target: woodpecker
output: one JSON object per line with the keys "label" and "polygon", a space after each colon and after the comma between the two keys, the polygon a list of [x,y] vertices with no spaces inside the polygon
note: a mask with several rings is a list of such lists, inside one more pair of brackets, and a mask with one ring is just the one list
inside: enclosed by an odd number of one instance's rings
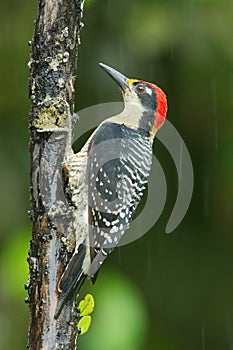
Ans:
{"label": "woodpecker", "polygon": [[116,82],[122,91],[124,102],[124,110],[119,114],[106,119],[99,125],[78,154],[71,153],[66,160],[66,169],[68,173],[68,179],[67,188],[78,219],[77,237],[73,254],[60,280],[58,288],[60,295],[54,318],[58,318],[64,306],[72,305],[74,299],[86,278],[90,279],[94,283],[100,268],[106,258],[118,244],[128,227],[146,186],[151,169],[153,141],[156,133],[165,121],[167,110],[167,102],[165,93],[155,84],[136,79],[129,79],[119,72],[105,64],[99,63],[100,67]]}

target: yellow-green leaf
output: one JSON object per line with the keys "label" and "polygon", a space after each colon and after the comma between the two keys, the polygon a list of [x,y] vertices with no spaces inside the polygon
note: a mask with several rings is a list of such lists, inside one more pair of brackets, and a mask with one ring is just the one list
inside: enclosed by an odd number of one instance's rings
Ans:
{"label": "yellow-green leaf", "polygon": [[82,317],[79,321],[77,326],[80,331],[80,335],[85,334],[88,330],[91,324],[91,316],[86,316]]}
{"label": "yellow-green leaf", "polygon": [[84,316],[89,315],[93,312],[94,308],[94,299],[92,295],[91,294],[87,294],[84,299],[85,300],[81,300],[78,307],[80,311],[80,316]]}

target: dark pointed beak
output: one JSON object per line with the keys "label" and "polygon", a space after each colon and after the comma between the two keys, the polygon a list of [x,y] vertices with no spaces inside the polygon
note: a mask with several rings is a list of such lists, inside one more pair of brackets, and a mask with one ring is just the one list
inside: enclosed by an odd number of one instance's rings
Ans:
{"label": "dark pointed beak", "polygon": [[128,78],[127,78],[122,74],[114,69],[102,63],[99,63],[99,66],[115,81],[123,91],[128,88],[129,88]]}

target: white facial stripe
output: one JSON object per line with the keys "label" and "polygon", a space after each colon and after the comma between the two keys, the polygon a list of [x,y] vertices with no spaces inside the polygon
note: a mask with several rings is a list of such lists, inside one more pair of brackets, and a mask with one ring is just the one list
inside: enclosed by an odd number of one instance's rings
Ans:
{"label": "white facial stripe", "polygon": [[125,107],[122,113],[119,114],[119,115],[108,118],[108,121],[120,123],[124,122],[124,126],[125,125],[136,129],[139,124],[142,114],[145,110],[142,105],[138,96],[135,91],[126,91],[124,97],[124,101]]}
{"label": "white facial stripe", "polygon": [[152,95],[152,91],[149,87],[145,87],[145,90],[147,94]]}
{"label": "white facial stripe", "polygon": [[[120,123],[124,122],[124,125],[129,126],[133,128],[137,128],[140,122],[142,115],[145,110],[144,106],[141,103],[141,101],[136,91],[130,90],[126,90],[124,94],[123,95],[124,99],[125,107],[122,113],[119,114],[119,115],[108,118],[108,121]],[[146,86],[144,86],[146,94],[152,95],[153,90]]]}

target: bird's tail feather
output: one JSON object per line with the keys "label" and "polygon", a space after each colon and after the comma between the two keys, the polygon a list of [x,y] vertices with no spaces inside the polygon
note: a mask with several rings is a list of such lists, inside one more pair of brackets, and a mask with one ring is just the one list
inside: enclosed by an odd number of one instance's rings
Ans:
{"label": "bird's tail feather", "polygon": [[57,307],[55,313],[54,318],[57,319],[66,303],[69,301],[70,305],[74,300],[76,295],[84,282],[87,275],[83,273],[82,267],[86,252],[86,246],[82,244],[79,248],[78,252],[73,255],[64,272],[61,278],[59,285],[59,289],[61,292]]}

